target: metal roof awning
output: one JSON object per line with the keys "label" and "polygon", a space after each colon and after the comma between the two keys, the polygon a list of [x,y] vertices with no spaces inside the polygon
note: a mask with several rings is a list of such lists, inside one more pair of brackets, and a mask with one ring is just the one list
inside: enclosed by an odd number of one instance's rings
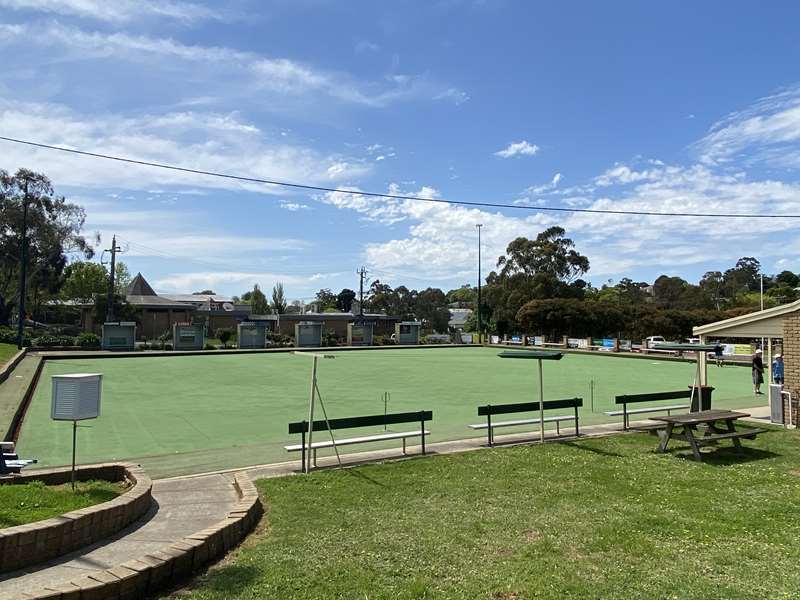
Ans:
{"label": "metal roof awning", "polygon": [[712,344],[700,344],[678,343],[659,343],[654,346],[654,349],[674,351],[713,351],[716,346]]}

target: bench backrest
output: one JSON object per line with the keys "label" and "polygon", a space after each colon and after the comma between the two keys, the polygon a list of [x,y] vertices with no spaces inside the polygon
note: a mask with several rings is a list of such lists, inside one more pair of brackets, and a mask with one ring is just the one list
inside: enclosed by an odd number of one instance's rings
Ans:
{"label": "bench backrest", "polygon": [[675,391],[639,394],[615,396],[615,400],[616,404],[623,404],[643,402],[669,400],[688,398],[691,398],[691,388]]}
{"label": "bench backrest", "polygon": [[[313,425],[313,431],[320,431],[355,428],[416,422],[420,423],[432,420],[432,411],[419,411],[415,412],[382,414],[366,416],[349,417],[325,420],[314,420]],[[308,420],[289,424],[289,434],[295,434],[308,432]]]}
{"label": "bench backrest", "polygon": [[[539,411],[539,401],[535,402],[517,403],[512,404],[492,405],[478,406],[478,415],[483,416],[499,414],[504,414],[533,411]],[[583,402],[582,398],[576,398],[557,400],[547,400],[543,402],[545,410],[582,407]]]}

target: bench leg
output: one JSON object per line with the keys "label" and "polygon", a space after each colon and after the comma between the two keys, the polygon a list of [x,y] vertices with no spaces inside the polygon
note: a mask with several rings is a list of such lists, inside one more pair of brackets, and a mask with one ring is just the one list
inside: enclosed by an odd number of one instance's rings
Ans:
{"label": "bench leg", "polygon": [[659,445],[656,450],[657,453],[665,453],[674,427],[673,423],[668,423],[664,430],[656,430],[657,434],[659,435],[660,441]]}
{"label": "bench leg", "polygon": [[313,450],[313,467],[316,468],[317,468],[317,450],[315,447]]}
{"label": "bench leg", "polygon": [[422,429],[421,442],[421,452],[424,456],[426,454],[425,439],[425,437],[424,428]]}
{"label": "bench leg", "polygon": [[558,436],[560,436],[560,432],[559,421],[556,421],[557,435]]}
{"label": "bench leg", "polygon": [[[734,437],[732,440],[734,446],[737,453],[742,453],[742,447],[741,442],[739,438]],[[732,421],[728,420],[726,424],[727,431],[733,433],[735,432],[735,427]]]}
{"label": "bench leg", "polygon": [[685,436],[691,447],[694,459],[698,461],[702,461],[702,456],[694,434],[693,428],[689,426],[684,426],[684,432]]}
{"label": "bench leg", "polygon": [[403,442],[402,451],[403,455],[406,455],[406,437],[402,438],[402,444]]}

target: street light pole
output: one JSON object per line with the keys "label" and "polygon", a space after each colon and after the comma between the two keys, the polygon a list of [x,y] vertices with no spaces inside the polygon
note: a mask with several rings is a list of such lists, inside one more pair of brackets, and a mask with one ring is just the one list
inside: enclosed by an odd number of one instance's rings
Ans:
{"label": "street light pole", "polygon": [[26,176],[24,183],[23,208],[23,214],[21,236],[21,249],[20,253],[21,257],[20,276],[19,304],[18,321],[18,332],[17,341],[18,349],[23,349],[24,333],[24,324],[27,268],[27,228],[28,206],[29,201],[28,194],[28,180]]}
{"label": "street light pole", "polygon": [[477,286],[478,284],[477,293],[477,320],[479,343],[483,343],[482,311],[481,310],[481,234],[482,224],[475,224],[478,232],[478,279]]}

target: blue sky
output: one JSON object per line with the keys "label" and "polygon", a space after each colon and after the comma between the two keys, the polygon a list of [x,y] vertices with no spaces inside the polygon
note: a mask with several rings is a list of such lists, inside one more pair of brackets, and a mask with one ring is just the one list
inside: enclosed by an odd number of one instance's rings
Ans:
{"label": "blue sky", "polygon": [[[0,0],[0,135],[194,168],[333,187],[487,202],[664,211],[800,213],[800,36],[800,4],[723,1],[654,3],[633,1],[536,3],[521,1],[342,2],[318,0],[206,3],[183,0]],[[684,219],[548,213],[528,210],[490,210],[294,191],[92,160],[0,142],[0,169],[33,168],[50,176],[59,191],[87,207],[87,232],[101,232],[106,247],[115,232],[128,250],[123,260],[161,291],[187,292],[208,288],[227,295],[283,281],[290,298],[310,298],[319,287],[356,287],[355,269],[364,264],[375,277],[393,285],[454,287],[474,280],[477,255],[475,223],[484,223],[484,269],[488,272],[511,238],[534,235],[551,224],[561,224],[593,264],[588,278],[597,285],[626,276],[650,282],[662,272],[695,280],[707,270],[729,268],[740,255],[757,256],[767,271],[800,270],[800,221]]]}

